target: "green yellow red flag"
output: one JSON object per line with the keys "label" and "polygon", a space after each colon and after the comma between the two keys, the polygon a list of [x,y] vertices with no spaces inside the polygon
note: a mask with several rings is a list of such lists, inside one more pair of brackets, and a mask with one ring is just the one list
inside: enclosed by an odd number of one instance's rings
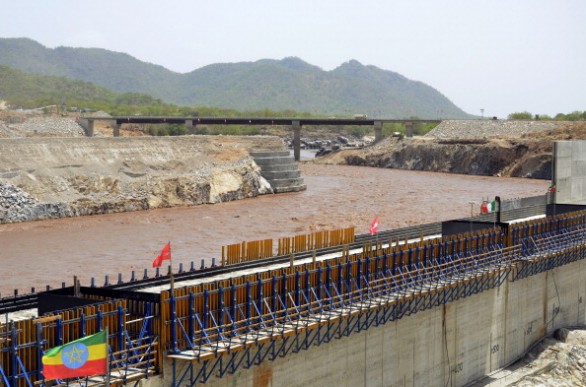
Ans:
{"label": "green yellow red flag", "polygon": [[43,374],[46,379],[62,379],[102,374],[107,373],[107,335],[105,330],[93,335],[87,336],[60,346],[49,349],[42,358],[43,368]]}

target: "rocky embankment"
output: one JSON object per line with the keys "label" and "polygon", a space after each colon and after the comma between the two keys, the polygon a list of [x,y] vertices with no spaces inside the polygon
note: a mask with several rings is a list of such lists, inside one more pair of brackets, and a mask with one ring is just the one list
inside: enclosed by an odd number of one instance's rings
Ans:
{"label": "rocky embankment", "polygon": [[167,207],[195,205],[235,200],[272,192],[271,185],[260,175],[260,169],[249,154],[252,150],[284,150],[284,144],[278,137],[260,136],[187,136],[183,137],[57,138],[35,138],[3,139],[0,143],[0,223],[7,223],[54,218],[142,210]]}
{"label": "rocky embankment", "polygon": [[555,331],[553,335],[549,336],[532,347],[524,358],[508,367],[498,371],[470,386],[482,386],[486,387],[509,386],[527,387],[540,386],[564,387],[573,386],[586,386],[586,332],[583,327],[575,329],[562,328]]}
{"label": "rocky embankment", "polygon": [[586,139],[586,123],[482,120],[475,121],[444,121],[425,136],[408,138],[387,138],[372,146],[362,149],[337,151],[315,160],[319,163],[360,165],[402,169],[491,176],[500,176],[550,179],[552,171],[551,165],[553,142],[557,140]]}

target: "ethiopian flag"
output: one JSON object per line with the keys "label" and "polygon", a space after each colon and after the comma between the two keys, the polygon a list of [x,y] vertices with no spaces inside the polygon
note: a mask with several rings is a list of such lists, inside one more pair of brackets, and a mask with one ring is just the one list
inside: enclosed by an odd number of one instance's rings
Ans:
{"label": "ethiopian flag", "polygon": [[55,347],[45,352],[45,354],[42,358],[43,368],[43,374],[46,379],[62,379],[87,376],[99,374],[105,374],[107,371],[107,335],[105,330],[95,334],[84,337],[61,346]]}

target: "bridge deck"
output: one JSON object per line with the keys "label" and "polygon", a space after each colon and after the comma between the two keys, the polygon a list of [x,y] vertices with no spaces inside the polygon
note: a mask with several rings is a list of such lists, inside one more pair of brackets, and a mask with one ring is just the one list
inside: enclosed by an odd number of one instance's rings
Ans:
{"label": "bridge deck", "polygon": [[373,126],[375,122],[388,123],[440,123],[442,120],[432,119],[395,119],[373,118],[358,119],[346,118],[300,118],[256,117],[201,117],[149,116],[124,116],[98,117],[86,116],[81,118],[90,121],[114,121],[118,124],[132,123],[141,124],[185,124],[189,122],[195,125],[199,124],[214,125],[286,125],[291,126],[294,122],[298,122],[300,126],[307,125],[346,125]]}

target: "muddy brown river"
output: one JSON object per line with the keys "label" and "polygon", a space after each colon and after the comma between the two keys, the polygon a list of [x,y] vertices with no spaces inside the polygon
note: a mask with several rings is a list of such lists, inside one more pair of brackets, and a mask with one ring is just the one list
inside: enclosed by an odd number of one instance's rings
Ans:
{"label": "muddy brown river", "polygon": [[74,275],[81,279],[82,285],[89,285],[92,276],[100,287],[108,275],[111,283],[117,281],[119,272],[128,281],[133,270],[142,278],[144,268],[149,268],[149,275],[155,274],[150,264],[166,243],[171,241],[173,265],[176,270],[181,262],[188,269],[192,260],[198,268],[203,258],[209,264],[214,257],[219,261],[222,246],[245,241],[292,236],[320,230],[332,230],[355,225],[357,234],[367,232],[373,217],[379,216],[380,230],[469,216],[471,212],[478,215],[481,200],[499,195],[504,199],[545,194],[550,182],[543,180],[485,177],[409,171],[363,167],[315,165],[303,162],[300,167],[308,189],[304,192],[264,196],[239,201],[185,208],[179,208],[0,225],[0,262],[2,266],[0,293],[2,297],[12,295],[15,288],[21,293],[29,292],[33,286],[38,290],[51,286],[72,285]]}

